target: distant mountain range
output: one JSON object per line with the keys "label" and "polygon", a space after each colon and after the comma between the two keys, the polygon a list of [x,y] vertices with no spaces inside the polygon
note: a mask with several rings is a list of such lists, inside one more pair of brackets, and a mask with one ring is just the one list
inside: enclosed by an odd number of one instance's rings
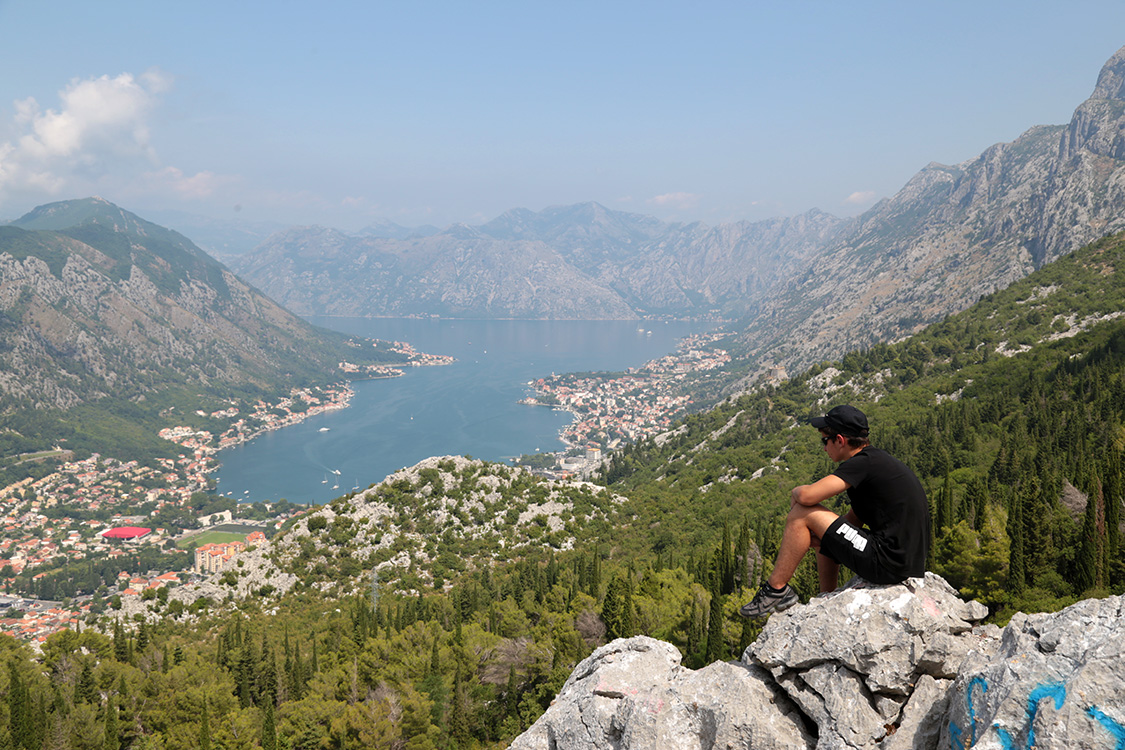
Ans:
{"label": "distant mountain range", "polygon": [[454,317],[588,319],[627,319],[639,317],[720,318],[747,313],[754,299],[806,267],[810,256],[832,239],[846,222],[817,211],[791,218],[718,226],[667,224],[643,215],[612,211],[594,202],[535,211],[515,209],[482,226],[454,225],[436,233],[410,236],[355,236],[320,227],[293,228],[274,235],[252,252],[231,260],[232,268],[296,313],[362,316],[440,315]]}
{"label": "distant mountain range", "polygon": [[667,224],[646,216],[613,211],[592,202],[534,212],[517,208],[482,226],[455,225],[435,233],[354,236],[319,227],[290,229],[274,235],[252,252],[232,260],[232,268],[282,304],[300,314],[608,319],[653,316],[737,319],[738,347],[748,367],[772,363],[797,367],[879,341],[898,338],[969,304],[1088,242],[1125,227],[1125,47],[1105,63],[1091,97],[1079,106],[1068,126],[1035,126],[1011,143],[997,144],[975,158],[954,166],[929,164],[895,195],[855,219],[843,220],[815,210],[792,218],[718,225]]}

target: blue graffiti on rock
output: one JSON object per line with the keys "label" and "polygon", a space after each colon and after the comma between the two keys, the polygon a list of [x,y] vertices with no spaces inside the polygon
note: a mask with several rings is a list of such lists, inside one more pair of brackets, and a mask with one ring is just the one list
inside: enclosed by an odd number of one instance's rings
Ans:
{"label": "blue graffiti on rock", "polygon": [[1125,750],[1125,726],[1106,714],[1096,707],[1090,707],[1087,712],[1090,716],[1101,724],[1117,741],[1114,750]]}
{"label": "blue graffiti on rock", "polygon": [[[1061,709],[1066,699],[1066,686],[1062,683],[1046,683],[1038,686],[1029,695],[1026,709],[1028,729],[1027,739],[1025,749],[1030,750],[1035,747],[1035,721],[1040,705],[1045,700],[1053,698],[1056,710]],[[994,725],[996,729],[1004,750],[1013,750],[1014,746],[1012,738],[1009,732],[998,725]]]}
{"label": "blue graffiti on rock", "polygon": [[[1061,710],[1067,696],[1066,685],[1061,682],[1039,684],[1029,695],[1026,708],[1028,730],[1024,750],[1032,750],[1035,745],[1035,721],[1043,700],[1053,700],[1055,711]],[[950,750],[964,750],[975,746],[977,739],[977,721],[973,698],[974,689],[979,689],[982,694],[988,692],[988,682],[982,677],[973,677],[969,684],[966,695],[967,709],[971,730],[969,746],[965,745],[962,739],[964,732],[955,722],[949,722]],[[1116,742],[1113,746],[1113,750],[1125,750],[1125,725],[1105,713],[1098,707],[1092,706],[1085,711],[1089,716],[1103,726]],[[994,725],[1003,750],[1015,750],[1015,741],[1012,733],[995,723]]]}

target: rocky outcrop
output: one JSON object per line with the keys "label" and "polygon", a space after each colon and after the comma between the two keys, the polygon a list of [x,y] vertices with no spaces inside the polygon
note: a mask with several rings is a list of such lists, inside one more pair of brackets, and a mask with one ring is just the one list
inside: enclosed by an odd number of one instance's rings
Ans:
{"label": "rocky outcrop", "polygon": [[1102,600],[1084,600],[1058,613],[1031,615],[1017,614],[1004,631],[999,647],[987,660],[965,663],[948,695],[949,709],[942,727],[940,747],[993,749],[1022,748],[1057,750],[1076,748],[1105,748],[1111,750],[1125,746],[1125,597],[1113,597]]}
{"label": "rocky outcrop", "polygon": [[510,746],[514,750],[585,748],[608,750],[623,748],[657,748],[680,749],[708,747],[809,748],[812,737],[795,705],[771,681],[768,672],[754,665],[718,662],[696,672],[680,666],[680,653],[673,645],[644,636],[613,641],[579,664],[546,714]]}
{"label": "rocky outcrop", "polygon": [[716,663],[695,672],[681,666],[679,652],[669,644],[643,637],[617,640],[599,649],[578,666],[546,713],[510,746],[517,750],[584,748],[817,748],[823,750],[970,748],[1118,748],[1125,739],[1125,660],[1125,601],[1120,597],[1082,602],[1057,614],[1017,615],[1005,629],[980,624],[987,610],[977,602],[964,602],[942,578],[931,574],[895,586],[854,586],[770,617],[761,635],[737,663]]}

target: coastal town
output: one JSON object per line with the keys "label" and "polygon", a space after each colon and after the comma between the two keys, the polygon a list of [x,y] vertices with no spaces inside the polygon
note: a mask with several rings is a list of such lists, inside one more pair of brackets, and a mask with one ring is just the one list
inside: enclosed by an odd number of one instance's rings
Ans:
{"label": "coastal town", "polygon": [[691,407],[692,401],[683,385],[690,378],[721,367],[730,362],[730,353],[712,345],[724,335],[717,333],[702,333],[684,338],[675,353],[650,361],[638,368],[632,368],[623,373],[599,373],[554,375],[529,383],[535,393],[522,401],[526,404],[547,406],[572,412],[575,420],[561,431],[560,437],[572,449],[584,449],[587,456],[596,457],[625,443],[637,441],[666,429]]}
{"label": "coastal town", "polygon": [[[219,467],[219,452],[319,414],[347,407],[354,392],[346,382],[333,386],[296,389],[274,402],[228,403],[213,411],[199,410],[159,432],[160,437],[179,446],[181,453],[145,463],[98,455],[62,462],[55,471],[36,479],[28,478],[0,489],[0,616],[0,630],[37,644],[58,629],[94,621],[109,600],[166,600],[168,588],[222,574],[248,546],[263,540],[304,509],[302,505],[235,502],[214,494],[213,472]],[[685,380],[728,363],[730,354],[714,346],[718,334],[700,334],[684,339],[676,352],[626,372],[554,376],[537,380],[526,403],[565,409],[576,417],[560,434],[586,467],[595,465],[606,451],[664,430],[692,405],[682,388]],[[419,353],[407,344],[394,344],[410,358],[404,365],[359,367],[343,361],[339,370],[354,377],[391,377],[401,373],[401,367],[449,364],[453,358]],[[55,583],[58,571],[96,562],[105,573],[95,595],[76,593]],[[201,536],[212,528],[225,538]]]}

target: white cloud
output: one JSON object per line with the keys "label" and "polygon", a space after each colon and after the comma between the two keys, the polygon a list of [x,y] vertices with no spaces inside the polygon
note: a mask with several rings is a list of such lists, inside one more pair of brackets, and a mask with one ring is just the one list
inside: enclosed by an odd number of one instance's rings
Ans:
{"label": "white cloud", "polygon": [[181,169],[169,166],[156,171],[145,174],[145,178],[151,189],[163,192],[170,191],[182,198],[189,199],[202,199],[210,197],[219,189],[236,182],[236,178],[216,174],[209,171],[200,172],[192,176],[185,175]]}
{"label": "white cloud", "polygon": [[698,203],[700,198],[698,194],[683,192],[674,192],[655,196],[647,200],[647,203],[664,208],[681,209],[687,209],[695,207]]}
{"label": "white cloud", "polygon": [[106,185],[126,185],[143,172],[145,185],[160,184],[186,197],[210,194],[223,179],[206,172],[187,178],[175,167],[160,167],[150,134],[150,120],[163,94],[171,89],[172,77],[156,69],[137,76],[127,73],[72,81],[58,93],[59,100],[57,108],[45,108],[33,97],[14,102],[14,114],[11,121],[12,139],[0,143],[0,198],[17,194],[30,198],[55,197],[65,193],[93,193]]}
{"label": "white cloud", "polygon": [[876,195],[875,191],[857,191],[848,196],[844,201],[845,204],[850,205],[864,205],[873,202],[877,196]]}

